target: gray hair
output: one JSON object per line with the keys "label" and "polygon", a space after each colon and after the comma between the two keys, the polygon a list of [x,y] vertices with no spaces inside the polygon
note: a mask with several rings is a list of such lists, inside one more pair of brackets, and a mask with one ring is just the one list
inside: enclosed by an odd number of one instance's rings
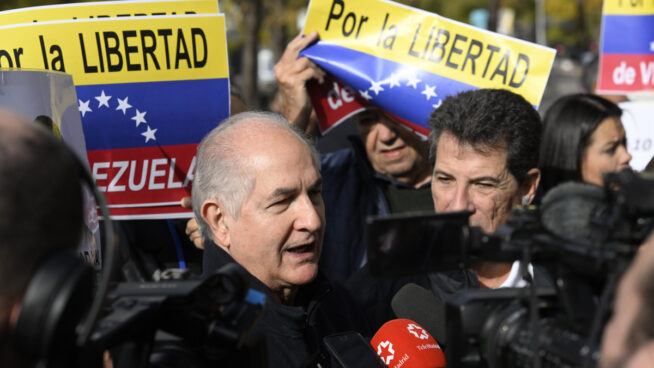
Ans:
{"label": "gray hair", "polygon": [[251,193],[255,185],[255,179],[246,163],[247,158],[242,156],[242,149],[237,145],[233,144],[233,131],[238,124],[247,122],[249,126],[268,129],[275,128],[280,128],[291,133],[307,146],[310,151],[315,165],[320,169],[320,159],[317,150],[304,134],[279,114],[270,112],[250,111],[233,115],[222,122],[207,135],[203,139],[197,149],[197,162],[192,189],[192,203],[196,220],[204,238],[213,239],[210,229],[202,217],[201,212],[202,204],[209,199],[218,199],[226,211],[232,218],[237,218],[240,213],[241,206]]}

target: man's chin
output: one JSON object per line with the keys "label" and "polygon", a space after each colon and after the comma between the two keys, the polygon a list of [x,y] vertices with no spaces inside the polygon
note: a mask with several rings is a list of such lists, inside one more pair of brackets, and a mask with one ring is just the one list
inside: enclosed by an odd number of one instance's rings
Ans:
{"label": "man's chin", "polygon": [[290,283],[299,286],[309,283],[315,279],[318,273],[318,267],[317,263],[307,263],[300,266],[295,270],[294,269],[293,275],[289,278]]}

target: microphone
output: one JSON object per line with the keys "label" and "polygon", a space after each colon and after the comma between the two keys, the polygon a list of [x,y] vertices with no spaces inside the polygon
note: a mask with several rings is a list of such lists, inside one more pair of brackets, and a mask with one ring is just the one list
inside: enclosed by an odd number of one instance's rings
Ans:
{"label": "microphone", "polygon": [[405,318],[416,322],[427,330],[440,344],[445,349],[447,346],[447,340],[445,312],[445,307],[443,303],[439,301],[432,292],[414,283],[410,283],[405,285],[396,293],[391,302],[391,306],[393,311],[398,318]]}
{"label": "microphone", "polygon": [[441,368],[445,367],[445,355],[436,341],[428,332],[415,322],[408,319],[394,319],[384,324],[373,337],[370,344],[380,357],[385,364],[390,368]]}
{"label": "microphone", "polygon": [[607,211],[606,196],[603,188],[595,185],[576,182],[568,182],[557,186],[548,191],[544,197],[540,206],[541,222],[544,228],[553,234],[561,238],[574,241],[587,241],[601,233],[598,229],[593,227],[592,219]]}

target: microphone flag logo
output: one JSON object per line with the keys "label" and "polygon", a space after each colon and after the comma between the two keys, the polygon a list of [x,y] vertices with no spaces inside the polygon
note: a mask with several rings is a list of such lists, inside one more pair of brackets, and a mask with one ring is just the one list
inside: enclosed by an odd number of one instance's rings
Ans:
{"label": "microphone flag logo", "polygon": [[424,340],[428,339],[429,336],[427,332],[421,327],[415,324],[411,323],[410,322],[407,326],[407,331],[413,335],[417,338]]}
{"label": "microphone flag logo", "polygon": [[393,344],[389,341],[387,340],[379,343],[377,347],[377,353],[384,362],[384,363],[388,365],[394,358],[394,356],[395,352],[393,348]]}

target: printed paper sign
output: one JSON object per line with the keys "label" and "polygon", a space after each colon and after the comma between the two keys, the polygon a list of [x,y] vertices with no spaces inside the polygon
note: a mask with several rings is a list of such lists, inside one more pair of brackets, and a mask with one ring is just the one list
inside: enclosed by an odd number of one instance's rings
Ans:
{"label": "printed paper sign", "polygon": [[631,101],[618,104],[623,109],[622,120],[626,133],[628,146],[628,150],[632,157],[630,164],[633,169],[639,171],[643,170],[654,156],[654,125],[652,119],[654,115],[654,101]]}
{"label": "printed paper sign", "polygon": [[[555,55],[552,49],[472,27],[434,14],[385,0],[361,0],[354,2],[339,0],[313,0],[309,7],[304,34],[317,30],[320,36],[319,42],[305,49],[302,53],[353,90],[364,100],[377,106],[418,133],[428,134],[427,121],[430,114],[446,97],[462,91],[478,88],[504,88],[520,94],[535,107],[539,105]],[[337,123],[331,120],[326,126]],[[322,115],[331,115],[329,110]],[[326,99],[325,95],[318,98]]]}
{"label": "printed paper sign", "polygon": [[190,195],[196,145],[202,137],[229,114],[229,87],[224,15],[213,14],[114,18],[68,21],[42,22],[0,27],[0,67],[34,68],[61,71],[72,74],[77,91],[79,109],[85,134],[87,153],[92,173],[100,190],[105,192],[113,216],[117,218],[153,218],[188,217],[190,213],[177,206],[181,197]]}
{"label": "printed paper sign", "polygon": [[604,0],[603,12],[598,83],[596,88],[598,93],[613,94],[619,94],[646,91],[654,91],[654,2],[641,0]]}

